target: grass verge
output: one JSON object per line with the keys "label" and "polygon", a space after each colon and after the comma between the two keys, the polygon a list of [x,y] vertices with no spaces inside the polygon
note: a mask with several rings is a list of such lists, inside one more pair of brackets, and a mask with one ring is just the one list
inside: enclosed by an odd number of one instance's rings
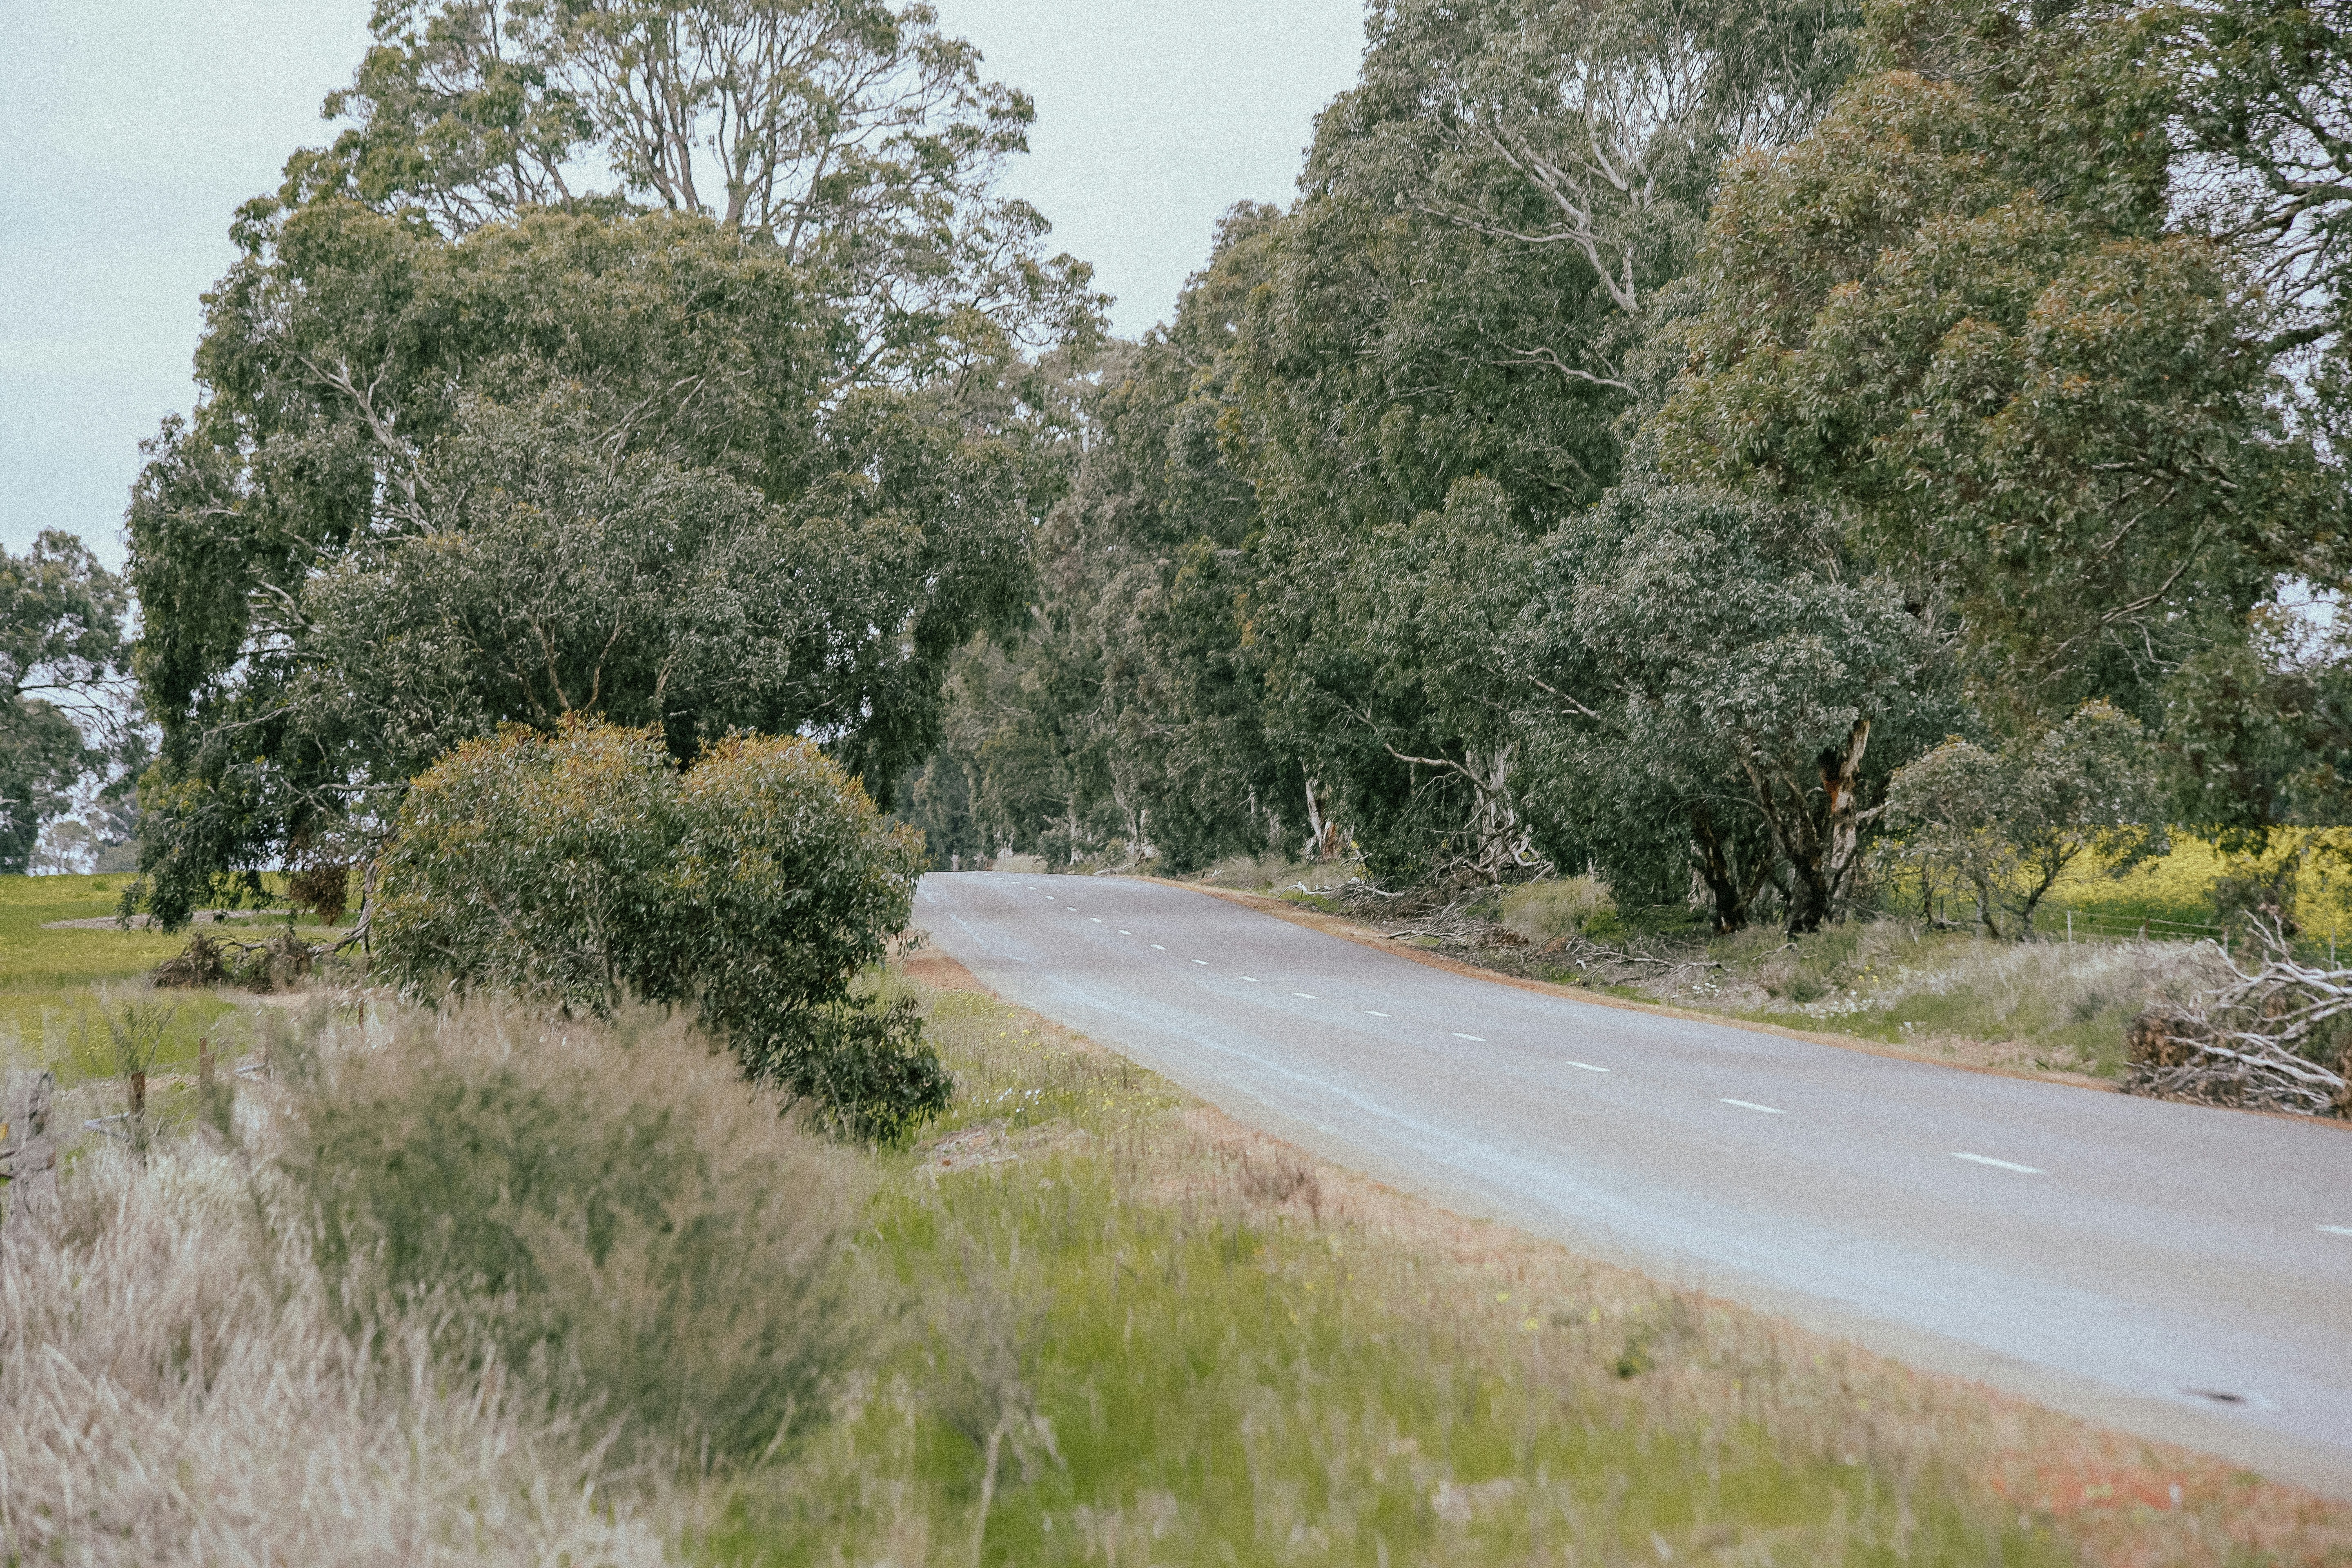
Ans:
{"label": "grass verge", "polygon": [[[874,983],[917,999],[960,1088],[950,1112],[911,1146],[861,1153],[812,1138],[674,1017],[632,1011],[610,1026],[478,1007],[436,1016],[356,992],[239,1007],[270,1071],[203,1086],[159,1079],[135,1148],[89,1134],[68,1154],[62,1219],[0,1241],[0,1559],[158,1563],[247,1561],[986,1564],[1067,1563],[2352,1563],[2352,1512],[2189,1455],[2116,1436],[1414,1201],[1233,1124],[1114,1054],[979,992],[952,963],[919,952]],[[67,1090],[60,1125],[114,1106],[115,1085],[89,1080]]]}
{"label": "grass verge", "polygon": [[738,1490],[696,1550],[710,1563],[2352,1563],[2352,1513],[2194,1457],[2112,1436],[1968,1385],[1930,1378],[1779,1323],[1416,1202],[1240,1128],[1086,1040],[975,992],[952,963],[919,955],[893,984],[919,989],[934,1040],[963,1086],[950,1121],[888,1158],[858,1263],[903,1310],[895,1334],[842,1390],[833,1419],[795,1465]]}
{"label": "grass verge", "polygon": [[[189,935],[117,927],[112,921],[126,878],[119,875],[0,876],[0,1057],[51,1067],[64,1083],[115,1076],[123,1070],[125,1047],[136,1051],[152,1070],[173,1071],[193,1065],[205,1038],[224,1051],[243,1048],[251,1032],[235,1017],[235,1003],[214,991],[147,994],[142,980],[151,970],[185,947]],[[152,1009],[139,1041],[121,1041],[107,1024],[133,1004]],[[233,921],[226,931],[257,942],[283,929],[282,919]],[[299,930],[308,941],[331,940],[338,933],[307,923]]]}

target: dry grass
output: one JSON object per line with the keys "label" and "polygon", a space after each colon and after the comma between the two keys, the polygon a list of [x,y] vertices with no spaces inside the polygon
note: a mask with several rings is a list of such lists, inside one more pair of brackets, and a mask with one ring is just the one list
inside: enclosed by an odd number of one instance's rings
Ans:
{"label": "dry grass", "polygon": [[[757,1464],[775,1437],[803,1429],[818,1375],[845,1347],[830,1279],[833,1240],[871,1185],[864,1159],[806,1135],[672,1021],[624,1019],[616,1030],[478,1008],[442,1017],[359,1001],[263,1013],[251,1030],[271,1043],[271,1077],[240,1081],[229,1137],[201,1119],[193,1087],[158,1080],[134,1150],[93,1137],[69,1151],[57,1219],[0,1228],[0,1560],[114,1563],[650,1563],[665,1561],[719,1468]],[[92,1083],[66,1096],[58,1123],[116,1109],[114,1086]],[[478,1265],[505,1247],[510,1273],[494,1279]]]}
{"label": "dry grass", "polygon": [[1928,1049],[1978,1065],[2026,1067],[2112,1077],[2120,1066],[2126,1025],[2148,1007],[2179,1003],[2219,983],[2227,971],[2210,944],[2147,940],[2013,942],[1923,930],[1909,921],[1855,921],[1791,942],[1778,933],[1748,933],[1712,944],[1726,967],[1658,996],[1658,1000]]}
{"label": "dry grass", "polygon": [[1499,901],[1497,924],[1527,942],[1540,944],[1583,934],[1617,912],[1610,889],[1591,876],[1570,876],[1522,884],[1502,894]]}
{"label": "dry grass", "polygon": [[[919,1147],[874,1157],[813,1142],[667,1019],[632,1014],[610,1030],[485,1009],[440,1017],[372,1004],[257,1008],[248,1026],[274,1076],[240,1085],[229,1138],[209,1130],[193,1086],[157,1079],[144,1157],[96,1139],[77,1152],[58,1221],[0,1239],[0,1561],[134,1563],[2352,1563],[2352,1513],[2188,1455],[2116,1437],[1412,1200],[1229,1122],[1107,1050],[981,994],[950,961],[918,952],[882,987],[919,994],[961,1092]],[[827,1419],[771,1453],[779,1400]],[[70,1089],[66,1122],[118,1108],[111,1084]]]}
{"label": "dry grass", "polygon": [[429,1313],[372,1320],[356,1334],[345,1327],[304,1240],[273,1214],[279,1194],[237,1155],[191,1145],[152,1152],[144,1166],[114,1149],[94,1152],[70,1174],[66,1224],[56,1230],[11,1228],[0,1258],[0,1527],[9,1559],[96,1564],[529,1563],[638,1564],[663,1561],[658,1525],[598,1489],[601,1456],[585,1412],[549,1411],[490,1357],[470,1372],[437,1348]]}

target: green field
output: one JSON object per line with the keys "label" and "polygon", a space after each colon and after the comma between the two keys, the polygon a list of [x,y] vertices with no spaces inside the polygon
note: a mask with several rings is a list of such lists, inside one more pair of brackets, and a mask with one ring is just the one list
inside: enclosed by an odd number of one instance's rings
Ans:
{"label": "green field", "polygon": [[[215,993],[152,992],[143,982],[152,969],[186,946],[188,935],[116,927],[50,929],[54,922],[113,917],[127,877],[68,875],[0,877],[0,1051],[16,1062],[51,1067],[64,1082],[115,1073],[117,1049],[106,1018],[110,1010],[120,1024],[125,1008],[135,1006],[162,1030],[150,1066],[165,1072],[194,1061],[200,1039],[227,1030],[237,1038],[215,1044],[240,1047],[247,1026],[234,1017],[232,1003]],[[227,934],[253,942],[283,928],[278,921],[255,920],[257,931],[232,925]],[[331,935],[324,928],[305,925],[301,933],[314,940]]]}

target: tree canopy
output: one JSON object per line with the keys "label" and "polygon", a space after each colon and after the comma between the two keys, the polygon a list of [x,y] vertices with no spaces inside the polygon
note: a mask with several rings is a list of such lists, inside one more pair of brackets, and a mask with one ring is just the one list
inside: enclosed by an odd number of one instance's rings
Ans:
{"label": "tree canopy", "polygon": [[1916,837],[1969,758],[2018,774],[2048,833],[2006,853],[2010,869],[2162,816],[2150,774],[2107,795],[2048,783],[2058,758],[2158,758],[2200,822],[2307,819],[2330,795],[2331,653],[2280,663],[2270,627],[2341,588],[2346,572],[2336,271],[2346,30],[2331,10],[2226,0],[2183,5],[1745,5],[1384,0],[1370,11],[1362,79],[1322,115],[1296,203],[1234,210],[1167,326],[1118,355],[1082,401],[1087,439],[1072,487],[1043,531],[1039,592],[1021,634],[967,650],[952,688],[949,737],[901,804],[958,851],[1154,856],[1182,868],[1231,853],[1363,851],[1375,875],[1507,878],[1594,866],[1633,902],[1697,903],[1725,930],[1760,911],[1808,930],[1867,886],[1873,840],[1901,820]]}
{"label": "tree canopy", "polygon": [[1891,872],[1980,883],[1987,925],[2025,926],[2055,867],[2153,841],[2164,816],[2235,843],[2341,814],[2347,531],[2345,292],[2347,20],[2334,0],[2102,0],[2023,8],[1992,0],[1376,0],[1360,79],[1321,113],[1294,202],[1233,208],[1166,324],[1108,342],[1084,264],[1044,252],[1044,219],[998,184],[1034,112],[925,5],[863,0],[385,0],[331,139],[237,217],[240,258],[208,299],[199,407],[156,436],[131,513],[140,679],[162,734],[141,850],[156,911],[177,919],[226,871],[369,850],[394,821],[409,780],[505,725],[625,724],[685,763],[744,732],[807,738],[925,830],[933,858],[1013,850],[1194,868],[1234,853],[1360,854],[1373,877],[1505,879],[1591,868],[1634,904],[1812,930]]}
{"label": "tree canopy", "polygon": [[[736,730],[816,736],[878,791],[932,746],[947,662],[975,632],[1018,613],[1029,577],[1028,533],[1059,489],[1066,426],[1054,373],[1028,351],[1084,353],[1098,326],[1083,266],[1038,259],[1042,223],[990,184],[1029,116],[921,6],[688,4],[624,8],[458,4],[377,7],[375,49],[328,110],[356,121],[330,148],[293,158],[285,191],[239,215],[240,259],[206,300],[198,408],[155,437],[131,509],[131,576],[148,616],[137,666],[162,736],[142,858],[155,913],[181,919],[223,872],[271,864],[292,845],[341,842],[356,856],[389,827],[407,781],[455,744],[514,721],[549,731],[570,715],[656,728],[680,760]],[[619,182],[599,192],[574,177],[594,165]],[[661,125],[637,113],[648,91],[667,106]]]}

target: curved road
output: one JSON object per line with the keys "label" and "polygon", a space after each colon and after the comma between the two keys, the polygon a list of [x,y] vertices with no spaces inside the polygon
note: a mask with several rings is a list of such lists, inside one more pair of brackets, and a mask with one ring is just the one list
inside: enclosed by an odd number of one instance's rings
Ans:
{"label": "curved road", "polygon": [[2352,1500],[2352,1131],[2331,1125],[2147,1100],[1879,1057],[1745,1029],[1597,1005],[1445,972],[1155,880],[967,873],[924,878],[915,916],[937,944],[1002,995],[1119,1050],[1234,1115],[1404,1188],[1832,1332],[1925,1367],[1977,1377],[2105,1425],[2200,1447],[2275,1477]]}

